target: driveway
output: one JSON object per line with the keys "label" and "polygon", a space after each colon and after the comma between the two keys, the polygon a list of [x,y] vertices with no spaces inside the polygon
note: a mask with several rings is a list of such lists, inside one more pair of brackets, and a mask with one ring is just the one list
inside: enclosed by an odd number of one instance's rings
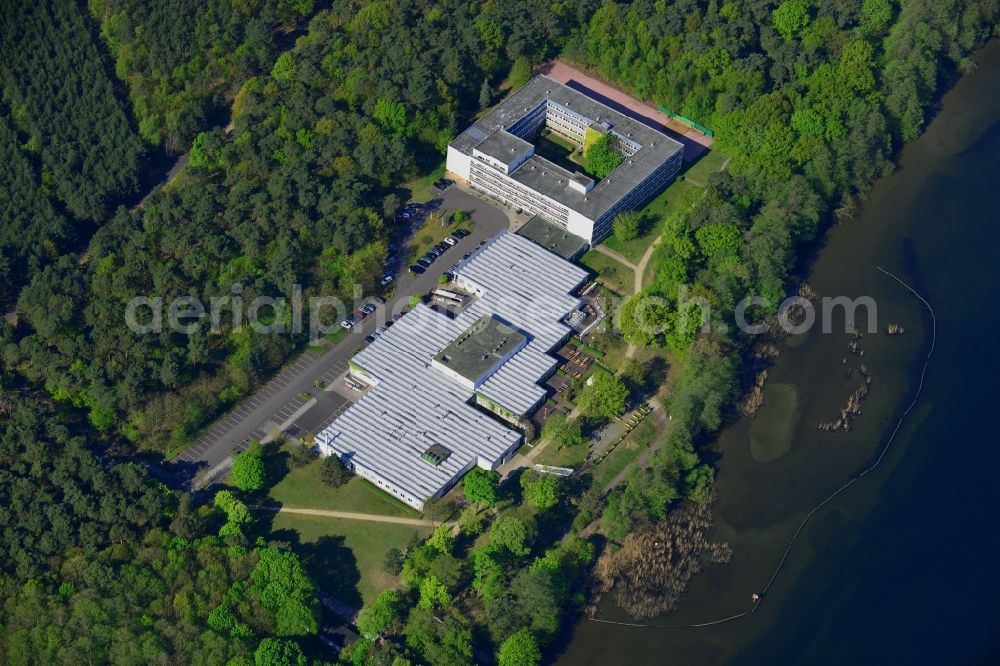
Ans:
{"label": "driveway", "polygon": [[271,380],[205,431],[189,448],[176,457],[174,461],[205,470],[218,470],[234,450],[244,450],[251,439],[264,439],[294,422],[313,426],[310,431],[316,432],[347,406],[314,386],[318,380],[328,385],[347,370],[347,361],[375,328],[406,308],[411,295],[426,293],[437,286],[438,276],[463,255],[477,248],[481,242],[508,228],[509,220],[507,213],[453,185],[441,195],[440,210],[461,210],[470,213],[475,224],[472,233],[453,247],[424,274],[418,276],[410,273],[405,265],[400,267],[394,282],[395,289],[386,304],[353,328],[345,338],[322,354],[304,352],[288,364]]}

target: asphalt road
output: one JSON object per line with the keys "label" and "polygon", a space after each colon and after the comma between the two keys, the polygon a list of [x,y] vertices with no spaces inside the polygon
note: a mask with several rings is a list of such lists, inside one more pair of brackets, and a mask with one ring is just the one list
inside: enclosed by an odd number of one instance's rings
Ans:
{"label": "asphalt road", "polygon": [[[477,248],[480,242],[509,227],[509,218],[505,212],[453,185],[441,195],[440,211],[462,210],[471,214],[474,224],[473,232],[437,260],[425,274],[417,276],[410,273],[403,257],[395,281],[395,288],[387,303],[354,327],[344,339],[321,355],[305,352],[292,361],[275,377],[208,429],[185,451],[175,458],[174,462],[188,468],[188,479],[199,471],[215,469],[223,463],[233,450],[243,450],[251,439],[261,439],[269,435],[274,423],[282,423],[298,413],[295,423],[314,432],[333,418],[349,404],[331,391],[321,391],[314,386],[320,379],[328,385],[347,370],[347,361],[375,328],[406,308],[411,294],[424,294],[436,287],[439,275],[465,254]],[[314,405],[307,407],[310,401],[301,396],[308,392],[316,401]]]}

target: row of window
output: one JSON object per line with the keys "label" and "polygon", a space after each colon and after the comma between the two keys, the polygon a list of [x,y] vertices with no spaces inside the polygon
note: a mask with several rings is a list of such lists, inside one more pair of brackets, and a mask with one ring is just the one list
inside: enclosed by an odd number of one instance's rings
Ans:
{"label": "row of window", "polygon": [[569,210],[564,206],[560,206],[512,180],[473,163],[470,170],[470,185],[477,187],[492,196],[514,206],[523,208],[534,214],[540,215],[565,227],[568,222]]}

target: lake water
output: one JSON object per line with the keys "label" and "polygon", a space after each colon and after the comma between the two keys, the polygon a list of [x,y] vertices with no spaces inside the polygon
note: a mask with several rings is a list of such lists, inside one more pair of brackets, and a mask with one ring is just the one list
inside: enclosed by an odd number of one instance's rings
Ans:
{"label": "lake water", "polygon": [[[812,268],[808,283],[822,296],[872,296],[877,303],[878,333],[862,337],[863,358],[850,352],[841,316],[830,335],[815,332],[787,340],[770,374],[763,408],[756,419],[743,419],[722,433],[715,446],[719,500],[715,509],[717,538],[733,544],[733,563],[709,568],[695,580],[679,611],[651,622],[685,624],[722,618],[751,609],[751,594],[765,586],[795,528],[810,509],[874,458],[913,394],[929,344],[930,320],[919,300],[875,268],[880,265],[910,283],[930,301],[937,316],[937,345],[918,405],[909,416],[882,465],[816,515],[800,537],[779,577],[754,615],[726,624],[698,629],[631,628],[581,621],[559,661],[559,665],[757,663],[995,663],[1000,657],[997,511],[1000,507],[1000,439],[997,435],[1000,363],[993,342],[1000,318],[1000,45],[995,42],[975,55],[980,69],[962,78],[942,100],[940,112],[925,134],[904,149],[898,172],[877,183],[856,219],[832,229]],[[817,423],[833,420],[861,381],[861,362],[874,379],[862,414],[848,432],[819,432]],[[625,619],[609,602],[599,613],[605,619]],[[884,332],[889,323],[902,325],[906,333],[891,337]]]}

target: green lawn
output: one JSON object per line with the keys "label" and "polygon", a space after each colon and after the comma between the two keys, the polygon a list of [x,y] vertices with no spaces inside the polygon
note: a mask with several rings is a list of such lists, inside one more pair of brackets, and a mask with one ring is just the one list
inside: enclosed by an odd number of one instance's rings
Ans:
{"label": "green lawn", "polygon": [[446,163],[442,162],[441,164],[426,175],[412,180],[402,187],[410,192],[409,202],[424,202],[434,198],[439,194],[432,186],[434,182],[438,180],[444,176],[446,169]]}
{"label": "green lawn", "polygon": [[[455,231],[461,229],[472,230],[473,224],[470,218],[458,224],[451,222],[451,214],[455,211],[446,211],[441,215],[429,215],[420,227],[415,230],[407,247],[407,262],[413,264],[417,258],[423,255],[433,246],[439,243],[446,237],[450,235]],[[441,220],[448,220],[448,224],[443,224]],[[459,258],[455,257],[453,261]]]}
{"label": "green lawn", "polygon": [[627,342],[618,334],[611,332],[606,332],[593,335],[590,339],[592,347],[602,352],[603,356],[600,357],[600,363],[610,368],[619,369],[625,366],[626,360],[626,354],[628,346]]}
{"label": "green lawn", "polygon": [[379,592],[395,583],[396,579],[384,571],[385,556],[392,547],[403,549],[417,536],[426,537],[431,528],[281,513],[274,516],[271,531],[272,538],[293,543],[312,577],[321,588],[349,604],[360,607],[363,603],[372,602]]}
{"label": "green lawn", "polygon": [[588,450],[585,443],[574,446],[558,446],[553,443],[549,443],[533,461],[539,464],[562,467],[568,467],[575,468],[581,465],[586,459]]}
{"label": "green lawn", "polygon": [[598,274],[598,279],[608,286],[609,288],[623,296],[627,296],[633,294],[634,278],[634,271],[629,267],[610,257],[595,250],[590,250],[579,259],[579,263]]}
{"label": "green lawn", "polygon": [[582,154],[575,151],[580,147],[571,141],[553,132],[542,133],[535,143],[535,154],[536,154],[571,172],[580,171],[593,178],[592,174],[587,173]]}
{"label": "green lawn", "polygon": [[320,479],[320,461],[316,460],[306,466],[292,469],[277,483],[271,488],[268,499],[290,507],[370,513],[384,515],[410,517],[420,517],[418,512],[366,481],[356,477],[341,488],[333,489],[323,484]]}

